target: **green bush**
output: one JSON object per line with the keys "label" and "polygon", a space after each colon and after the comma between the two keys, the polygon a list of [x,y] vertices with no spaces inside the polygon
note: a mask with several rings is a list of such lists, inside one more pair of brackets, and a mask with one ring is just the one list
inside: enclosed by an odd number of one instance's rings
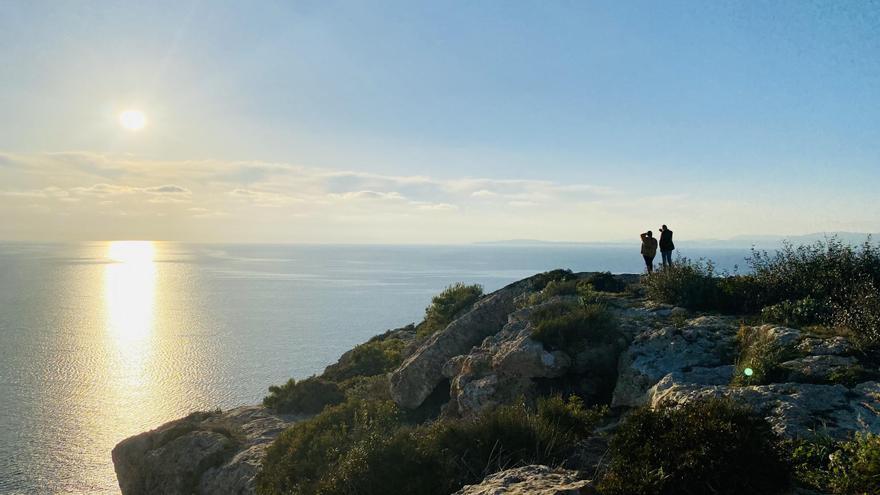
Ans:
{"label": "green bush", "polygon": [[836,443],[827,437],[789,442],[791,460],[795,479],[799,484],[812,489],[839,494],[880,495],[880,436],[869,433],[858,433],[850,440]]}
{"label": "green bush", "polygon": [[598,304],[575,305],[574,304],[552,304],[534,311],[531,316],[531,321],[533,328],[532,338],[540,342],[550,350],[562,350],[571,354],[575,353],[587,344],[596,344],[614,342],[619,338],[616,321],[614,317],[605,306]]}
{"label": "green bush", "polygon": [[868,350],[880,347],[880,288],[880,284],[876,284],[870,280],[860,280],[850,289],[844,303],[837,305],[834,312],[833,323],[836,327],[848,333],[856,345],[863,350]]}
{"label": "green bush", "polygon": [[438,421],[420,426],[403,426],[401,413],[390,403],[375,403],[352,401],[328,409],[309,421],[295,425],[280,436],[270,447],[257,480],[258,493],[336,494],[408,494],[445,495],[455,491],[465,484],[478,482],[488,473],[525,463],[559,464],[571,453],[576,443],[590,433],[605,413],[605,409],[585,409],[577,398],[566,400],[557,396],[539,400],[536,410],[522,405],[496,407],[470,419]]}
{"label": "green bush", "polygon": [[270,395],[263,399],[263,405],[267,407],[283,413],[295,412],[299,413],[312,414],[320,412],[327,406],[341,403],[346,398],[340,388],[336,383],[313,376],[298,382],[291,378],[283,386],[269,386]]}
{"label": "green bush", "polygon": [[342,356],[338,362],[328,367],[322,376],[323,379],[340,382],[357,377],[365,377],[387,373],[397,368],[402,362],[402,352],[407,343],[397,338],[375,338],[365,343],[357,346]]}
{"label": "green bush", "polygon": [[649,298],[660,302],[682,306],[694,309],[714,309],[718,300],[718,289],[713,262],[703,260],[693,261],[686,258],[679,258],[675,264],[643,278],[643,284]]}
{"label": "green bush", "polygon": [[353,450],[361,442],[375,436],[391,436],[401,425],[401,413],[392,401],[351,400],[329,408],[311,419],[297,423],[283,432],[269,447],[256,480],[258,494],[288,493],[307,494],[324,493],[322,487],[332,475],[342,456]]}
{"label": "green bush", "polygon": [[637,495],[770,494],[783,493],[789,484],[788,467],[780,450],[776,445],[769,424],[743,407],[726,400],[711,399],[688,404],[676,409],[669,408],[637,410],[623,421],[611,441],[609,449],[609,466],[599,483],[599,491],[604,495]]}
{"label": "green bush", "polygon": [[616,293],[623,292],[626,288],[626,284],[617,279],[609,272],[599,272],[590,275],[585,278],[584,281],[592,285],[595,290],[603,292],[609,292]]}
{"label": "green bush", "polygon": [[787,300],[798,300],[808,297],[816,300],[838,305],[845,303],[846,297],[855,281],[867,279],[875,283],[880,282],[880,248],[871,243],[870,238],[863,245],[856,247],[842,243],[838,238],[832,238],[825,241],[818,241],[812,244],[795,247],[787,243],[772,255],[754,250],[749,261],[752,269],[763,290],[764,306]]}
{"label": "green bush", "polygon": [[765,307],[761,311],[761,317],[763,321],[798,327],[808,325],[818,321],[827,314],[827,310],[821,302],[816,300],[811,297],[806,297],[797,301],[787,300]]}
{"label": "green bush", "polygon": [[425,321],[417,328],[417,333],[420,338],[426,337],[444,328],[463,312],[473,306],[483,295],[483,288],[479,285],[469,285],[459,282],[449,286],[439,294],[433,297],[431,305],[426,308]]}
{"label": "green bush", "polygon": [[536,291],[542,291],[551,281],[565,281],[574,279],[575,277],[571,270],[565,269],[557,269],[537,274],[531,277],[532,283],[532,289]]}

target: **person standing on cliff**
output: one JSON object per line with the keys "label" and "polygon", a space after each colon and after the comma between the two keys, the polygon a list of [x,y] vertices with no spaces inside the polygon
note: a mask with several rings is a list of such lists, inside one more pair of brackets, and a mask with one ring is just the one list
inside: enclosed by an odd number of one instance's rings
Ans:
{"label": "person standing on cliff", "polygon": [[649,230],[645,233],[639,234],[642,242],[641,249],[641,254],[642,254],[649,274],[653,273],[653,259],[655,258],[658,245],[657,239],[653,237],[652,231]]}
{"label": "person standing on cliff", "polygon": [[661,225],[660,231],[659,248],[661,252],[662,264],[664,268],[672,266],[672,252],[675,248],[672,238],[674,233],[668,229],[666,225]]}

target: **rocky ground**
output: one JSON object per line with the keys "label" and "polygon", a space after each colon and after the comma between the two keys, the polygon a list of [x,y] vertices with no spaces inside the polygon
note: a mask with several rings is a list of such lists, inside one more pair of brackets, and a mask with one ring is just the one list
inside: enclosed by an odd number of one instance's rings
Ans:
{"label": "rocky ground", "polygon": [[[446,327],[410,349],[408,358],[389,376],[391,396],[403,408],[416,409],[440,387],[449,387],[449,399],[441,414],[450,417],[469,416],[494,405],[541,394],[549,388],[567,388],[591,399],[609,401],[617,417],[638,406],[680,405],[704,397],[728,397],[747,404],[768,420],[779,435],[794,438],[821,432],[839,439],[862,429],[880,434],[880,382],[861,378],[875,378],[878,372],[841,336],[826,337],[775,325],[756,325],[750,329],[789,357],[780,366],[777,382],[759,385],[731,386],[739,354],[737,334],[744,322],[732,317],[691,313],[684,309],[657,305],[634,295],[609,295],[604,300],[617,319],[620,334],[600,345],[568,353],[562,350],[548,350],[532,337],[533,327],[529,317],[539,306],[522,304],[535,289],[531,277],[488,295]],[[275,436],[299,418],[276,415],[257,405],[223,412],[197,413],[121,442],[112,453],[123,494],[176,493],[253,494],[253,482],[263,451]],[[463,488],[458,494],[590,493],[591,466],[598,464],[613,423],[586,443],[577,462],[579,472],[531,465],[493,474],[481,484]],[[607,392],[598,377],[617,377]],[[634,282],[638,277],[622,276],[623,281]]]}

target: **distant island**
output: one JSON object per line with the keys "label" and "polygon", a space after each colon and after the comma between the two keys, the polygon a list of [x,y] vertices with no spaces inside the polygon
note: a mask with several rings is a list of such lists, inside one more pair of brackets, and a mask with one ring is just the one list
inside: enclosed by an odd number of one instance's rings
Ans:
{"label": "distant island", "polygon": [[[689,247],[704,248],[750,248],[754,246],[763,249],[774,249],[780,247],[786,242],[795,245],[809,244],[833,239],[847,244],[858,245],[863,243],[870,239],[876,242],[880,241],[880,233],[869,233],[832,231],[795,235],[739,235],[724,239],[708,239],[704,238],[690,239],[684,239]],[[631,240],[605,241],[552,241],[533,239],[517,239],[475,242],[476,245],[501,246],[578,246],[611,247],[631,246],[638,243],[638,237]]]}
{"label": "distant island", "polygon": [[112,452],[122,494],[319,494],[432,494],[575,493],[603,495],[705,493],[730,494],[878,494],[880,462],[880,249],[874,245],[851,246],[843,236],[753,256],[749,275],[719,276],[710,263],[682,260],[649,276],[555,270],[531,276],[486,295],[478,285],[455,284],[435,296],[422,321],[383,333],[348,351],[319,375],[271,387],[262,404],[223,411],[198,412],[120,442]]}

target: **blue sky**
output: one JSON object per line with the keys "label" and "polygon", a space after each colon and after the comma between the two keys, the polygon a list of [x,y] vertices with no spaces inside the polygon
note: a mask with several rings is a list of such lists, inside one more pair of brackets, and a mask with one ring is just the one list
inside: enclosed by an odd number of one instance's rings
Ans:
{"label": "blue sky", "polygon": [[[19,2],[0,4],[0,204],[12,219],[0,227],[0,238],[154,238],[227,241],[230,224],[254,242],[460,242],[521,237],[555,240],[617,240],[666,222],[687,238],[835,230],[880,231],[880,212],[875,191],[880,182],[880,2],[208,2]],[[145,112],[149,124],[140,132],[125,131],[117,124],[118,113],[133,107]],[[169,185],[185,190],[160,201],[149,190]],[[84,193],[114,190],[112,198]]]}

